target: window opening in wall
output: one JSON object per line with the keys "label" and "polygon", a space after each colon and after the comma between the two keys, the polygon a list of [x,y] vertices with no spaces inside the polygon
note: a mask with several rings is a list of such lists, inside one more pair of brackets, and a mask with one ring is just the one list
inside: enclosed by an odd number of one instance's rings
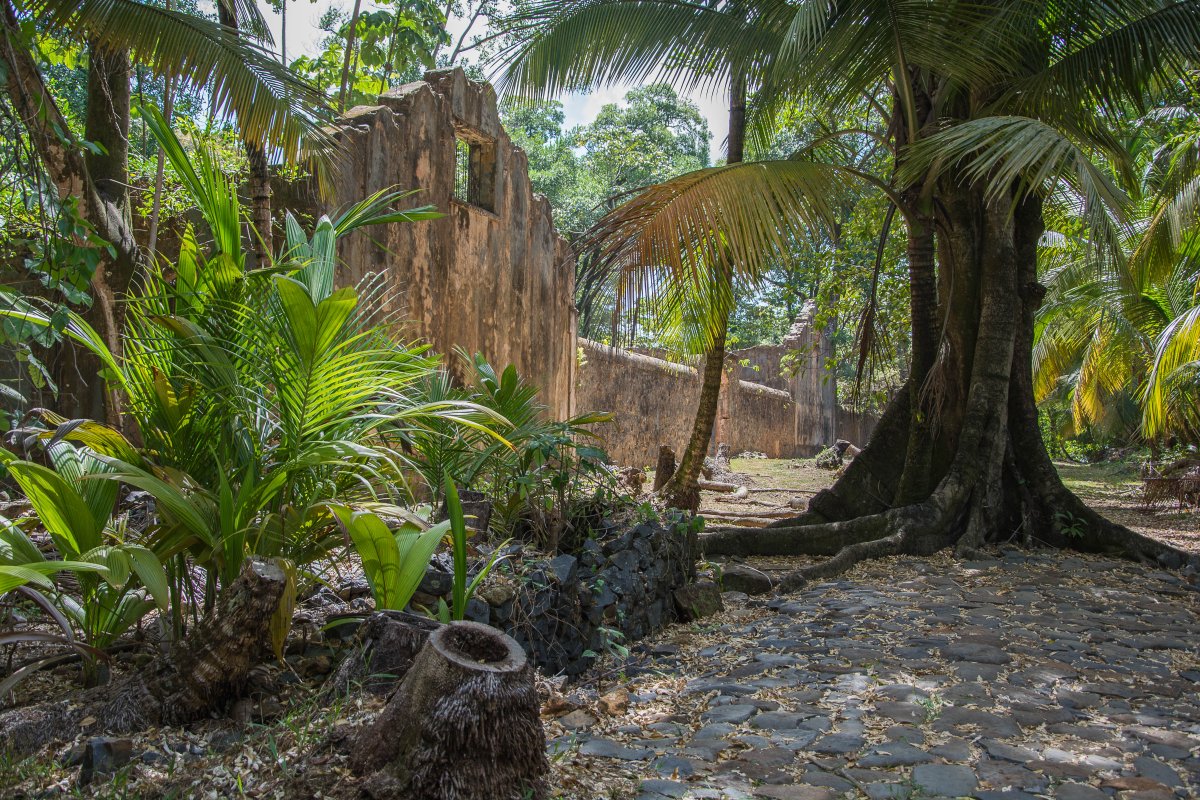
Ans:
{"label": "window opening in wall", "polygon": [[490,212],[495,212],[495,167],[495,142],[458,135],[455,140],[455,173],[454,198],[460,202],[481,208]]}
{"label": "window opening in wall", "polygon": [[465,203],[469,203],[470,144],[463,139],[456,137],[454,198]]}

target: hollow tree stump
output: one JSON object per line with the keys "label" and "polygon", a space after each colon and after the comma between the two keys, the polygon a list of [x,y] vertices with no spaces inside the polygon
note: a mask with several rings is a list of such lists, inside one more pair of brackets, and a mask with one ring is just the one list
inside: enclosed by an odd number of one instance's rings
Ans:
{"label": "hollow tree stump", "polygon": [[676,456],[672,448],[667,445],[660,445],[655,471],[653,491],[657,493],[662,489],[674,474],[677,468]]}
{"label": "hollow tree stump", "polygon": [[429,638],[379,717],[355,738],[350,763],[357,773],[370,775],[362,789],[377,800],[540,800],[547,795],[545,777],[549,769],[532,670],[522,649],[511,638],[490,627],[472,622],[458,622],[438,628]]}

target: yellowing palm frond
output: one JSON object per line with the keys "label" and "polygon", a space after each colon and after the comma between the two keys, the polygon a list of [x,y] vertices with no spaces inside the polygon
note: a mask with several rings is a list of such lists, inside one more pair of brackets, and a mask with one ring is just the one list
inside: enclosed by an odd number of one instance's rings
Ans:
{"label": "yellowing palm frond", "polygon": [[[728,313],[732,283],[738,281],[755,284],[775,260],[787,255],[789,242],[833,218],[833,204],[845,183],[835,167],[811,162],[788,160],[737,164],[696,171],[651,187],[603,218],[584,238],[580,247],[593,250],[595,269],[619,275],[622,296],[653,299],[659,313],[682,308],[708,308],[713,321]],[[717,325],[703,325],[702,344],[709,344]]]}

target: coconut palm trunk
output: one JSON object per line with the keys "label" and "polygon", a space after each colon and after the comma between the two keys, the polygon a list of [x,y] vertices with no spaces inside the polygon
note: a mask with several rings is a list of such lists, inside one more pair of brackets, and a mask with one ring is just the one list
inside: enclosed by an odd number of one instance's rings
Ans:
{"label": "coconut palm trunk", "polygon": [[[721,385],[725,367],[727,334],[730,308],[717,310],[717,324],[712,343],[705,355],[701,390],[691,436],[677,470],[661,491],[669,506],[695,512],[700,502],[698,481],[705,456],[709,449],[719,405]],[[741,163],[744,159],[746,114],[746,79],[744,73],[735,73],[731,79],[727,164]],[[726,270],[722,277],[725,282],[724,295],[732,298],[733,270]]]}
{"label": "coconut palm trunk", "polygon": [[[250,199],[250,216],[254,232],[251,243],[251,249],[259,266],[265,266],[271,263],[273,249],[272,192],[271,188],[269,164],[266,151],[262,143],[250,138],[243,138],[243,147],[247,158],[248,168],[247,189]],[[235,9],[224,0],[217,2],[219,22],[240,38],[241,33]]]}

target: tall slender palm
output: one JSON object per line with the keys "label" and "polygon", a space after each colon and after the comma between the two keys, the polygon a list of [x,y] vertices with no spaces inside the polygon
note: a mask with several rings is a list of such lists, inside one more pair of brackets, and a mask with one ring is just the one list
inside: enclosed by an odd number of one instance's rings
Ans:
{"label": "tall slender palm", "polygon": [[[764,2],[754,16],[756,27],[769,29],[737,46],[752,47],[779,38],[783,45],[758,59],[772,64],[755,100],[764,120],[780,105],[805,94],[837,108],[884,84],[892,93],[889,136],[896,154],[894,175],[872,178],[886,187],[909,226],[909,260],[914,362],[907,390],[893,400],[863,453],[833,488],[816,496],[803,518],[752,538],[734,531],[709,535],[708,552],[805,552],[840,544],[836,558],[793,576],[792,583],[838,571],[864,557],[903,551],[924,552],[956,541],[965,548],[1018,531],[1027,538],[1086,547],[1118,547],[1152,557],[1167,548],[1100,518],[1063,487],[1046,453],[1037,424],[1030,371],[1034,314],[1044,290],[1037,281],[1037,243],[1044,229],[1044,209],[1065,182],[1094,208],[1122,209],[1124,198],[1090,156],[1101,151],[1118,166],[1124,159],[1109,122],[1140,106],[1156,87],[1183,79],[1200,45],[1200,3],[1139,0],[1115,5],[1076,1],[1042,7],[1017,0],[977,5],[921,0],[857,0],[798,4]],[[666,24],[661,8],[637,19],[627,13],[592,32],[612,40],[599,51],[622,54],[609,69],[654,69],[665,50],[646,47],[655,29],[640,22]],[[772,239],[763,217],[773,210],[750,190],[720,197],[720,237],[745,252],[766,250]],[[694,194],[674,209],[676,243],[716,206],[712,195]],[[551,52],[527,62],[541,71],[543,85],[573,85],[582,68],[549,67]],[[694,9],[689,37],[703,46],[723,35],[710,29],[719,12]],[[1104,214],[1095,214],[1097,233],[1112,242]]]}
{"label": "tall slender palm", "polygon": [[[753,2],[735,2],[719,7],[699,7],[680,2],[644,2],[640,0],[585,0],[534,8],[519,24],[540,17],[540,32],[507,55],[513,64],[504,82],[518,91],[549,91],[564,85],[638,81],[656,69],[681,85],[728,89],[729,109],[726,167],[744,162],[747,90],[762,84],[770,59],[762,59],[780,42],[775,31],[756,20],[763,7]],[[755,281],[764,271],[759,259],[748,261],[731,248],[701,242],[720,234],[710,226],[703,234],[698,227],[685,239],[670,231],[667,247],[645,235],[646,227],[681,199],[674,185],[664,193],[653,189],[604,218],[583,243],[600,252],[594,267],[618,271],[623,286],[633,285],[635,294],[658,292],[667,296],[657,307],[677,311],[687,305],[704,351],[701,386],[693,428],[676,472],[662,490],[669,505],[694,511],[699,504],[698,477],[713,434],[725,364],[727,331],[737,278]],[[803,222],[810,226],[827,213],[828,177],[810,168],[794,172],[780,199],[787,207],[814,210]],[[714,171],[687,185],[682,196],[724,180]],[[588,57],[566,61],[560,57],[586,38]],[[619,20],[637,20],[632,37]],[[746,47],[748,37],[760,41],[759,47]]]}

